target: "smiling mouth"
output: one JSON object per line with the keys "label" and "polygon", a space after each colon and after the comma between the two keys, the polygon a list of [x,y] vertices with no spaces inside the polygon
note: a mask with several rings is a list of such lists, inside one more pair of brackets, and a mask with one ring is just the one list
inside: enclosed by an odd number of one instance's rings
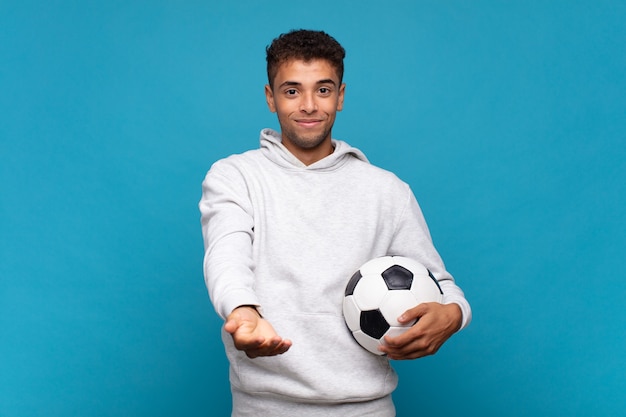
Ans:
{"label": "smiling mouth", "polygon": [[323,121],[318,119],[312,120],[305,120],[299,119],[301,120],[296,120],[296,123],[302,126],[306,127],[310,127],[315,126],[321,123]]}

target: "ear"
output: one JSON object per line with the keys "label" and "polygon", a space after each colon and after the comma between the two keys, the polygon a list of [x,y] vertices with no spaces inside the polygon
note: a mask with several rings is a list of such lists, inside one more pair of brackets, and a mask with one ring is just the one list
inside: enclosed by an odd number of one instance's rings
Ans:
{"label": "ear", "polygon": [[343,108],[344,99],[346,84],[344,83],[342,83],[339,89],[338,102],[337,107],[337,111],[341,111]]}
{"label": "ear", "polygon": [[274,114],[276,112],[276,108],[274,100],[273,92],[270,85],[265,85],[265,91],[266,101],[270,111]]}

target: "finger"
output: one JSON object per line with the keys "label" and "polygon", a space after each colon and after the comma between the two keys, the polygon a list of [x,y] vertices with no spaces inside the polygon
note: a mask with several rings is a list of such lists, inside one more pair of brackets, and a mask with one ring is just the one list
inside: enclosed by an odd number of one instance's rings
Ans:
{"label": "finger", "polygon": [[232,334],[236,331],[239,326],[236,320],[230,319],[226,321],[226,322],[224,325],[224,330],[229,333]]}
{"label": "finger", "polygon": [[413,359],[433,355],[438,351],[442,344],[436,341],[426,339],[425,337],[421,339],[415,340],[401,347],[386,346],[385,351],[390,359],[395,359],[399,360],[408,359]]}
{"label": "finger", "polygon": [[280,354],[285,352],[291,346],[291,342],[287,339],[283,339],[277,336],[269,341],[268,345],[261,347],[269,354]]}
{"label": "finger", "polygon": [[398,317],[398,323],[405,324],[415,320],[418,320],[424,315],[428,312],[428,303],[421,303],[414,307],[405,311],[402,315]]}
{"label": "finger", "polygon": [[424,329],[419,322],[414,325],[408,328],[402,333],[395,336],[385,336],[384,341],[387,346],[394,349],[400,349],[415,341],[419,340],[425,336]]}
{"label": "finger", "polygon": [[243,351],[263,349],[263,345],[266,339],[261,336],[250,336],[252,335],[245,336],[236,333],[232,335],[235,346],[238,350],[245,350]]}
{"label": "finger", "polygon": [[258,348],[249,349],[245,351],[248,357],[253,358],[264,356],[274,356],[282,354],[286,352],[290,348],[292,344],[290,340],[286,339],[279,339],[278,343],[274,340],[270,343]]}
{"label": "finger", "polygon": [[428,356],[420,352],[412,352],[408,354],[399,354],[391,353],[387,355],[388,358],[392,360],[411,360],[421,358],[426,356]]}
{"label": "finger", "polygon": [[403,349],[394,349],[387,347],[381,347],[381,351],[386,354],[389,359],[398,360],[402,360],[415,359],[421,357],[426,356],[426,353],[419,350]]}
{"label": "finger", "polygon": [[424,345],[425,334],[419,330],[421,329],[411,327],[403,333],[395,337],[385,336],[383,345],[382,345],[380,350],[389,355],[404,355],[410,352],[420,349],[420,346]]}
{"label": "finger", "polygon": [[288,351],[292,344],[291,340],[285,339],[278,345],[277,345],[274,351],[277,354],[282,354]]}
{"label": "finger", "polygon": [[224,325],[224,330],[231,334],[235,333],[245,322],[244,321],[239,313],[234,313],[229,316],[228,316]]}

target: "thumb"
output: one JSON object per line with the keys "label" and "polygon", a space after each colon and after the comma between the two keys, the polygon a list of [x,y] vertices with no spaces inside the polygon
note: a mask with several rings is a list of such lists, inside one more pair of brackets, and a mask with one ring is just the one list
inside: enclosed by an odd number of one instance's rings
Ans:
{"label": "thumb", "polygon": [[230,315],[229,315],[224,325],[224,330],[229,333],[232,334],[240,327],[241,319],[240,315],[238,313],[234,313]]}

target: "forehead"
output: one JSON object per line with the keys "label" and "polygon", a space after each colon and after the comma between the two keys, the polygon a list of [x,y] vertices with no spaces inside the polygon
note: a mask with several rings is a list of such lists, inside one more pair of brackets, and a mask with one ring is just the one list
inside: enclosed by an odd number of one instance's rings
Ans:
{"label": "forehead", "polygon": [[290,59],[279,64],[274,81],[274,85],[279,85],[285,82],[310,83],[316,83],[325,80],[331,80],[338,84],[339,82],[339,77],[335,68],[329,61],[322,59],[315,59],[306,61],[299,59]]}

